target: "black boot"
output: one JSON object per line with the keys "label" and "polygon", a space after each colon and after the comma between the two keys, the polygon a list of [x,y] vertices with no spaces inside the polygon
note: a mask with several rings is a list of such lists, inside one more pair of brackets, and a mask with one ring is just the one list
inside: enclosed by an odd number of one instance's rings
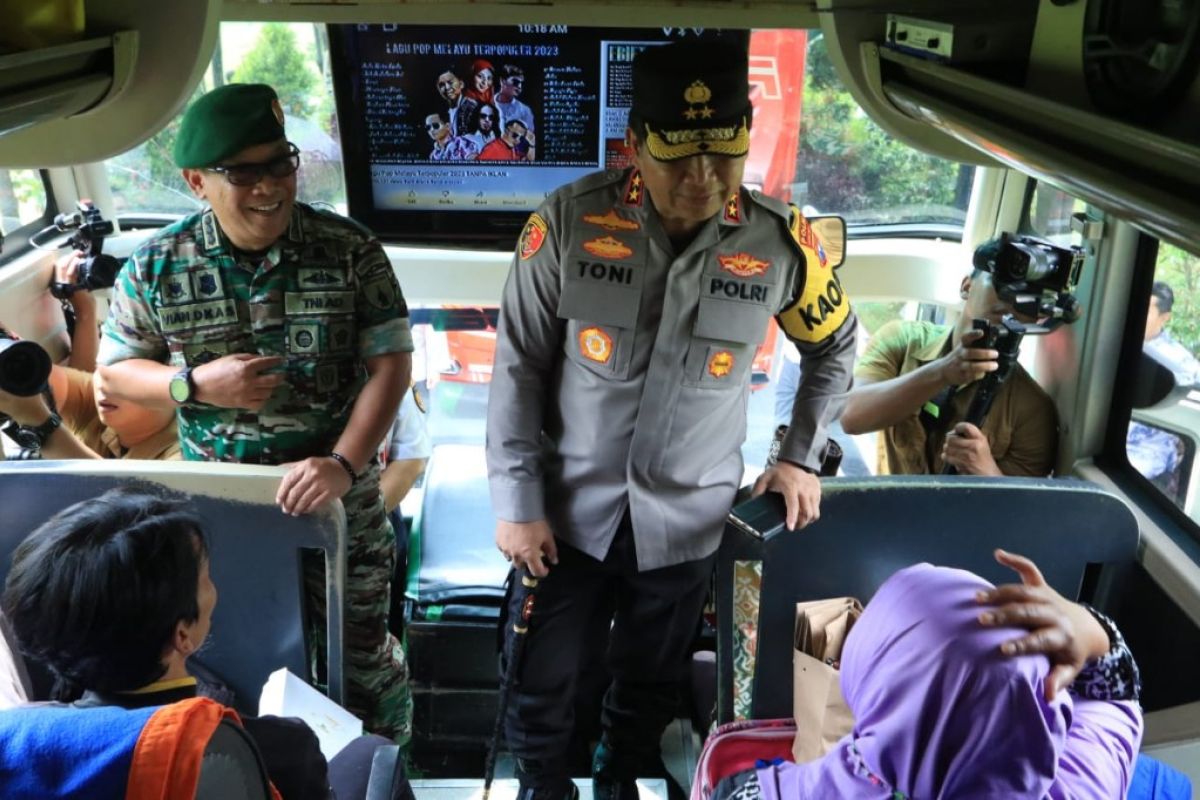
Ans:
{"label": "black boot", "polygon": [[639,794],[636,784],[637,772],[636,765],[624,762],[603,738],[596,748],[592,763],[593,793],[594,800],[638,800]]}
{"label": "black boot", "polygon": [[548,763],[531,759],[518,758],[516,772],[519,782],[517,800],[578,800],[579,794],[578,787],[565,775],[565,770],[552,768]]}

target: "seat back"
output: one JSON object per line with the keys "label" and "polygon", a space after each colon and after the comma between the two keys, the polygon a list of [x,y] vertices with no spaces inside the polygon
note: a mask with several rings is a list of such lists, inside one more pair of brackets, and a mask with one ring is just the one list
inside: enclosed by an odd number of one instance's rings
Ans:
{"label": "seat back", "polygon": [[309,676],[301,548],[315,548],[324,551],[327,577],[329,696],[338,703],[342,701],[343,606],[346,551],[346,518],[339,502],[313,514],[294,518],[280,512],[273,502],[282,471],[277,468],[196,462],[37,461],[29,462],[0,462],[0,508],[4,508],[4,523],[0,530],[0,582],[6,579],[14,548],[33,530],[62,508],[135,480],[147,480],[190,494],[210,537],[210,571],[221,598],[215,609],[209,641],[195,658],[227,682],[242,701],[254,705],[269,674],[283,666],[300,676]]}
{"label": "seat back", "polygon": [[738,562],[762,562],[761,594],[754,634],[755,648],[750,715],[754,720],[792,716],[792,652],[796,602],[840,596],[855,596],[865,603],[892,573],[913,563],[926,562],[970,570],[995,583],[1015,582],[1016,574],[994,562],[993,551],[997,547],[1029,557],[1039,565],[1049,584],[1066,597],[1088,600],[1102,608],[1136,561],[1140,529],[1128,506],[1090,483],[1068,480],[946,478],[913,476],[824,480],[820,520],[801,531],[787,531],[784,526],[782,497],[773,493],[736,505],[722,542],[717,567],[718,655],[718,721],[727,722],[734,718],[735,580]]}
{"label": "seat back", "polygon": [[112,706],[79,708],[71,705],[37,703],[0,712],[0,795],[8,800],[50,800],[54,798],[85,797],[95,800],[159,800],[164,797],[194,797],[198,800],[270,800],[273,796],[266,770],[257,748],[230,711],[208,699],[195,698],[167,706],[126,709]]}
{"label": "seat back", "polygon": [[408,597],[421,605],[438,604],[480,605],[495,608],[502,602],[509,565],[497,550],[494,541],[495,521],[489,498],[486,462],[482,445],[460,444],[440,444],[435,447],[427,467],[421,508],[415,520],[409,544],[409,562]]}

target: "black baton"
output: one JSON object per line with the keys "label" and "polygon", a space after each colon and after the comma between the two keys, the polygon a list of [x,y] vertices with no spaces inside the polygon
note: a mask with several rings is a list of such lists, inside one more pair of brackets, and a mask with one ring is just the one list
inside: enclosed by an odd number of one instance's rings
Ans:
{"label": "black baton", "polygon": [[515,597],[520,598],[520,615],[512,621],[512,637],[499,695],[497,716],[489,749],[485,760],[484,785],[482,800],[488,800],[494,777],[496,757],[503,730],[511,690],[516,681],[521,657],[535,602],[536,592],[539,580],[524,569],[516,569],[513,576],[515,584],[513,589]]}

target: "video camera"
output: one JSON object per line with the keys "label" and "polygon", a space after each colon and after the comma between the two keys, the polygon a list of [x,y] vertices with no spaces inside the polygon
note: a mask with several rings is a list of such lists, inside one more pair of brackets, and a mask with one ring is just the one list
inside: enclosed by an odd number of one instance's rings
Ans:
{"label": "video camera", "polygon": [[1082,310],[1073,292],[1078,283],[1084,260],[1084,250],[1079,247],[1063,247],[1032,236],[1006,233],[981,245],[974,252],[973,264],[975,268],[992,274],[994,286],[999,297],[1011,304],[1017,314],[1036,319],[1041,327],[1027,326],[1027,333],[1046,333],[1064,323],[1070,323],[1079,318]]}
{"label": "video camera", "polygon": [[123,263],[114,257],[102,253],[104,238],[114,232],[114,224],[110,221],[104,220],[99,209],[89,200],[80,200],[74,212],[58,214],[54,219],[54,227],[61,232],[74,231],[68,243],[75,250],[84,254],[85,258],[78,268],[76,282],[72,284],[53,282],[51,286],[51,294],[62,301],[79,290],[93,291],[99,289],[112,287]]}
{"label": "video camera", "polygon": [[50,377],[52,363],[49,354],[35,342],[14,339],[8,332],[0,327],[0,390],[13,395],[27,397],[35,395],[44,390]]}

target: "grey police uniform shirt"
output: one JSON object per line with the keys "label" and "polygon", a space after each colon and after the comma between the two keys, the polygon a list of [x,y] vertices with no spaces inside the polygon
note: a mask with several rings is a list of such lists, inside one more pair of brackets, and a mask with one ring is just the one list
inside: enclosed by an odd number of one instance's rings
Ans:
{"label": "grey police uniform shirt", "polygon": [[851,383],[857,321],[810,228],[793,207],[742,187],[677,257],[634,170],[594,173],[553,193],[526,225],[503,292],[488,410],[486,453],[493,510],[497,518],[518,523],[546,519],[557,537],[597,559],[604,559],[627,506],[630,511],[639,569],[644,571],[706,557],[718,548],[723,526],[741,478],[751,363],[773,314],[804,356],[804,369],[781,457],[816,471],[827,441],[826,425],[839,415]]}

